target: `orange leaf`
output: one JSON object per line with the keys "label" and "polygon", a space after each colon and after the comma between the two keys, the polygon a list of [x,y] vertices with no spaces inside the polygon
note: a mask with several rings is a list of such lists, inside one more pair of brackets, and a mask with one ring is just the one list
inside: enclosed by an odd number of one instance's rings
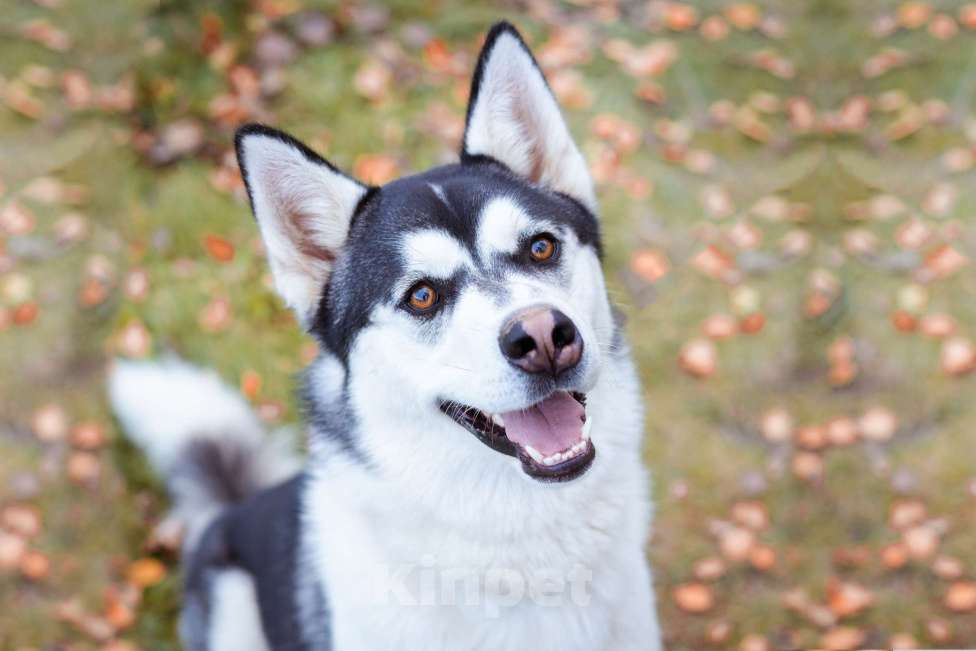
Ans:
{"label": "orange leaf", "polygon": [[219,262],[226,263],[232,261],[235,255],[235,248],[228,240],[215,234],[207,234],[204,239],[204,245],[208,253],[211,257]]}

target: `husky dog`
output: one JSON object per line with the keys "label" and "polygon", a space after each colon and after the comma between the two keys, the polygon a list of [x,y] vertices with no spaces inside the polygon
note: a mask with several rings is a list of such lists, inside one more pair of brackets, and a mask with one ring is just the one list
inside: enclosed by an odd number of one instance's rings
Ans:
{"label": "husky dog", "polygon": [[642,417],[639,383],[603,282],[596,200],[590,175],[539,67],[514,27],[500,22],[489,32],[474,75],[460,161],[375,188],[358,182],[288,135],[260,125],[243,126],[236,139],[238,157],[278,292],[321,346],[321,354],[303,376],[310,451],[303,468],[262,429],[242,398],[209,373],[175,361],[116,363],[109,381],[110,398],[121,423],[167,480],[176,520],[183,524],[186,579],[180,634],[190,650],[326,649],[379,651],[432,649],[653,651],[661,647],[646,551],[650,520],[648,477],[641,461]]}

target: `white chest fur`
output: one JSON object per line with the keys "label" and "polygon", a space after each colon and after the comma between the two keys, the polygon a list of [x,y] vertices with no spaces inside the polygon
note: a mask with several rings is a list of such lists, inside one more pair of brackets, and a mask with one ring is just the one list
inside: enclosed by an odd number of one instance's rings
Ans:
{"label": "white chest fur", "polygon": [[566,485],[542,485],[513,471],[514,461],[485,449],[485,468],[479,468],[476,480],[465,481],[466,468],[412,479],[426,485],[406,488],[356,464],[331,459],[310,483],[305,503],[308,540],[329,602],[332,635],[336,651],[387,649],[483,649],[586,650],[659,649],[659,636],[649,572],[644,553],[650,518],[647,479],[639,454],[641,419],[634,382],[618,383],[629,369],[621,369],[614,387],[600,387],[590,394],[596,462],[585,476]]}

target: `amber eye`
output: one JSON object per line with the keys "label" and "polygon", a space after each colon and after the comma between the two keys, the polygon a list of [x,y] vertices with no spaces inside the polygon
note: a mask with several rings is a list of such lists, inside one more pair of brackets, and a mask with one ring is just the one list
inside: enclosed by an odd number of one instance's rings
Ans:
{"label": "amber eye", "polygon": [[540,235],[533,239],[530,245],[530,254],[533,259],[537,261],[544,261],[552,258],[556,250],[556,241],[549,235]]}
{"label": "amber eye", "polygon": [[408,302],[411,308],[418,311],[426,311],[435,306],[438,300],[438,295],[435,289],[429,284],[425,282],[420,282],[413,286],[409,292],[408,297]]}

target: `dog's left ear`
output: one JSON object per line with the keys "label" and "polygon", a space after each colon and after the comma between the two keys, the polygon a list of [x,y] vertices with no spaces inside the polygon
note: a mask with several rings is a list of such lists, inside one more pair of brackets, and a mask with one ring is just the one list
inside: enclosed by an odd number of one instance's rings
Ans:
{"label": "dog's left ear", "polygon": [[488,35],[477,64],[471,88],[462,152],[462,162],[488,156],[502,163],[518,174],[533,182],[573,197],[595,213],[597,208],[593,184],[584,158],[574,143],[555,98],[533,56],[515,28],[506,21],[494,25]]}
{"label": "dog's left ear", "polygon": [[347,239],[351,222],[358,206],[370,188],[341,172],[309,148],[285,133],[253,123],[240,128],[236,138],[237,156],[252,208],[259,225],[276,288],[284,300],[295,312],[302,325],[307,327],[314,316],[323,289],[336,260]]}

